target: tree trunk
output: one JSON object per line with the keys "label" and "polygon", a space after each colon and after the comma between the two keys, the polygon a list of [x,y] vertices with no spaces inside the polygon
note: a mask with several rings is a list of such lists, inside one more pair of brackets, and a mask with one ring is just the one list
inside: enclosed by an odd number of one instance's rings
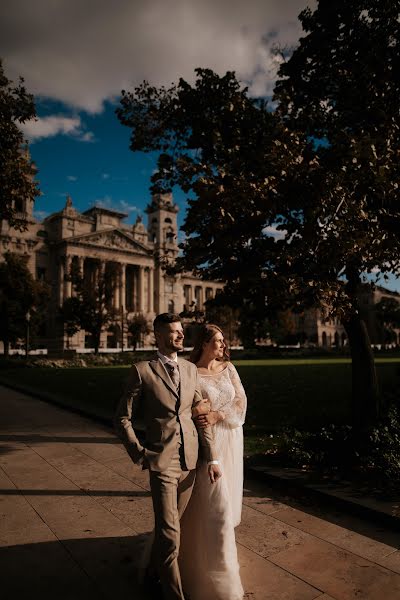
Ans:
{"label": "tree trunk", "polygon": [[100,334],[97,333],[93,336],[94,346],[95,355],[98,355],[99,351],[100,341]]}
{"label": "tree trunk", "polygon": [[356,264],[348,265],[346,273],[348,282],[347,290],[352,306],[352,311],[348,319],[343,323],[348,337],[352,361],[352,423],[355,430],[360,431],[376,422],[381,413],[380,398],[375,363],[368,332],[359,301],[359,296],[362,289],[359,269]]}
{"label": "tree trunk", "polygon": [[374,358],[365,322],[357,312],[347,321],[343,323],[348,337],[352,361],[352,424],[355,430],[360,430],[376,422],[381,412],[378,384]]}
{"label": "tree trunk", "polygon": [[10,343],[8,339],[4,340],[3,339],[4,353],[4,357],[9,357]]}

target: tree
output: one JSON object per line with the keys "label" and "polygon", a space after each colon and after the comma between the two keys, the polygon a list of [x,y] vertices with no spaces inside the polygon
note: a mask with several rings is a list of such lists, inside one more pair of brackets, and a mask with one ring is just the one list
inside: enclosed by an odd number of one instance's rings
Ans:
{"label": "tree", "polygon": [[149,334],[151,332],[151,328],[147,320],[143,314],[134,315],[129,321],[128,319],[128,325],[127,329],[130,334],[132,339],[133,349],[135,351],[138,344],[142,341],[144,336]]}
{"label": "tree", "polygon": [[33,96],[26,91],[21,77],[18,85],[14,85],[5,75],[1,60],[0,61],[0,188],[1,192],[0,203],[0,220],[7,220],[10,226],[20,229],[26,229],[26,223],[19,213],[19,201],[33,201],[39,194],[38,184],[34,180],[36,169],[31,161],[23,134],[19,126],[27,121],[32,119],[36,116]]}
{"label": "tree", "polygon": [[113,306],[113,302],[117,276],[116,269],[114,263],[108,263],[104,271],[98,266],[92,278],[86,277],[80,272],[78,267],[73,263],[71,270],[68,276],[72,282],[74,296],[65,300],[61,309],[61,314],[67,334],[72,335],[81,329],[91,334],[96,355],[98,354],[101,334],[104,329],[117,318],[118,312]]}
{"label": "tree", "polygon": [[399,40],[400,28],[400,1],[356,0],[350,3],[343,0],[320,0],[315,11],[306,8],[299,16],[306,34],[288,61],[282,65],[274,96],[278,104],[277,114],[298,137],[308,144],[298,171],[295,193],[288,196],[281,221],[292,243],[284,245],[284,258],[291,263],[293,273],[302,271],[303,283],[310,287],[321,301],[325,300],[335,314],[341,317],[348,336],[353,366],[353,422],[358,428],[376,421],[382,409],[378,389],[375,367],[366,325],[359,302],[364,274],[378,270],[383,274],[400,272],[400,212],[398,206],[398,195],[400,140],[398,133],[400,124],[400,81],[397,75],[400,64]]}
{"label": "tree", "polygon": [[61,308],[60,309],[60,317],[64,325],[64,330],[68,338],[67,345],[69,348],[69,338],[78,333],[81,329],[81,308],[82,302],[80,297],[73,296],[65,299]]}
{"label": "tree", "polygon": [[[196,80],[193,87],[181,78],[179,84],[168,89],[151,87],[146,81],[132,92],[122,91],[121,106],[116,112],[122,124],[132,128],[130,148],[134,151],[155,151],[159,153],[158,170],[152,177],[152,192],[167,192],[177,185],[191,195],[184,226],[187,236],[182,248],[184,253],[177,261],[177,269],[192,270],[204,278],[226,281],[225,296],[236,309],[244,300],[266,312],[265,298],[269,290],[283,290],[283,285],[274,269],[277,253],[276,244],[268,232],[275,224],[277,216],[280,184],[283,173],[288,173],[296,163],[301,148],[296,139],[269,109],[267,103],[249,98],[247,91],[237,80],[233,71],[221,77],[208,69],[196,69]],[[282,307],[282,296],[276,304]]]}
{"label": "tree", "polygon": [[238,339],[239,320],[240,314],[240,308],[234,307],[218,302],[218,294],[214,301],[208,301],[206,304],[206,312],[205,316],[207,322],[212,322],[221,328],[224,334],[224,338],[228,347],[228,348],[237,343]]}
{"label": "tree", "polygon": [[9,355],[10,344],[14,343],[20,339],[25,337],[29,320],[29,325],[33,335],[43,322],[44,312],[49,296],[49,287],[43,282],[34,280],[26,264],[26,257],[6,253],[4,262],[0,264],[0,338],[3,342],[5,356]]}
{"label": "tree", "polygon": [[209,70],[197,69],[193,86],[181,79],[175,87],[155,89],[146,82],[132,93],[123,91],[118,115],[122,124],[132,128],[131,150],[159,152],[158,171],[152,177],[152,191],[169,191],[177,184],[190,195],[184,229],[187,237],[179,264],[202,275],[226,281],[225,294],[237,296],[267,313],[289,308],[301,311],[313,305],[343,321],[351,348],[353,381],[353,424],[357,430],[376,421],[382,409],[371,346],[358,303],[364,274],[379,270],[384,274],[400,272],[400,214],[397,203],[400,162],[399,109],[399,2],[321,0],[314,12],[308,9],[299,15],[306,35],[281,69],[275,95],[278,108],[272,113],[265,102],[251,99],[232,73],[220,77]]}

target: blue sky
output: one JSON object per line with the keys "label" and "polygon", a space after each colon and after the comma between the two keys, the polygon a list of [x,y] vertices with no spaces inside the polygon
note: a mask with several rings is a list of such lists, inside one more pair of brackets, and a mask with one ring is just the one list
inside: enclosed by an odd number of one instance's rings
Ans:
{"label": "blue sky", "polygon": [[[145,79],[156,85],[169,85],[181,76],[191,81],[196,67],[209,67],[222,74],[233,69],[254,95],[267,95],[271,93],[279,64],[271,49],[276,41],[284,46],[296,44],[301,30],[297,15],[307,5],[307,0],[249,0],[244,10],[242,0],[151,0],[146,3],[140,0],[115,0],[114,4],[106,0],[37,0],[32,3],[22,0],[4,0],[0,6],[0,52],[7,76],[14,80],[23,75],[28,90],[35,94],[38,117],[37,121],[26,124],[24,131],[30,142],[31,154],[39,170],[38,178],[43,195],[36,201],[36,215],[38,219],[62,208],[69,193],[76,208],[82,211],[96,203],[128,213],[127,223],[133,221],[142,213],[150,199],[149,190],[150,178],[155,166],[155,156],[132,153],[129,149],[129,130],[121,125],[114,114],[122,88],[131,89]],[[173,196],[180,207],[178,220],[181,225],[185,211],[185,197],[176,189]]]}
{"label": "blue sky", "polygon": [[[4,0],[0,5],[0,53],[7,76],[14,80],[24,76],[27,89],[35,94],[38,120],[27,124],[25,132],[30,141],[31,154],[39,170],[38,178],[43,195],[36,202],[36,214],[39,219],[64,207],[67,194],[71,195],[75,207],[82,212],[96,203],[128,214],[127,222],[133,222],[144,210],[150,199],[149,188],[151,175],[155,165],[155,156],[132,153],[129,149],[129,130],[120,124],[114,113],[122,89],[131,89],[145,79],[155,85],[169,85],[181,76],[191,81],[196,67],[209,67],[221,74],[233,69],[254,96],[269,96],[272,91],[280,62],[273,51],[274,46],[290,48],[297,44],[301,31],[297,14],[307,6],[314,7],[316,0],[246,0],[183,0],[93,0]],[[180,208],[178,221],[181,226],[185,213],[185,196],[175,189],[174,197]],[[400,285],[391,280],[389,287],[400,289]]]}
{"label": "blue sky", "polygon": [[[103,111],[95,115],[82,113],[80,118],[83,130],[88,135],[88,141],[82,140],[82,135],[70,135],[60,134],[35,140],[30,146],[32,156],[39,170],[38,177],[43,196],[36,201],[36,214],[40,218],[55,210],[59,210],[65,203],[66,195],[70,195],[76,208],[82,212],[94,204],[100,204],[128,213],[128,222],[135,220],[138,214],[142,214],[149,199],[149,179],[155,166],[156,156],[142,153],[132,153],[129,149],[129,130],[120,124],[114,112],[116,104],[106,101]],[[68,114],[67,108],[60,103],[46,101],[38,103],[37,110],[40,117],[57,114]]]}

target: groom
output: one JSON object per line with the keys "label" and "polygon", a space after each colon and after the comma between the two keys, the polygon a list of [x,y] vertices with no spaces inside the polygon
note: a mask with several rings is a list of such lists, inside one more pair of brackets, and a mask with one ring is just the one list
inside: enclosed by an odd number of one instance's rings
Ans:
{"label": "groom", "polygon": [[[177,352],[183,350],[184,335],[180,318],[170,313],[162,313],[154,321],[154,330],[158,351],[153,360],[140,362],[132,366],[125,391],[120,401],[115,417],[115,427],[134,463],[149,469],[150,484],[155,518],[155,538],[152,553],[166,600],[184,600],[178,562],[180,539],[180,519],[191,496],[195,478],[199,441],[203,451],[203,457],[208,463],[208,470],[211,484],[222,475],[214,453],[212,430],[208,427],[197,432],[192,419],[192,408],[202,400],[198,385],[198,377],[195,365],[185,360],[177,358]],[[145,437],[142,444],[134,431],[135,422],[139,417],[143,420],[145,427]]]}

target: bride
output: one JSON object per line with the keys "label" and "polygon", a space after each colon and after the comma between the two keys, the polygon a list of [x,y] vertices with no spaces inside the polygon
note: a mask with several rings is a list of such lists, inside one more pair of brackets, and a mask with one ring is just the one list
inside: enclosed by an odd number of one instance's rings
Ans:
{"label": "bride", "polygon": [[214,324],[203,325],[190,359],[197,365],[202,395],[205,400],[193,410],[193,415],[199,427],[214,426],[215,446],[223,476],[211,485],[207,471],[207,463],[199,460],[193,493],[181,521],[181,545],[179,559],[183,586],[190,600],[242,600],[244,593],[240,577],[234,528],[240,523],[243,491],[243,426],[246,409],[246,396],[237,371],[229,359],[222,330]]}

